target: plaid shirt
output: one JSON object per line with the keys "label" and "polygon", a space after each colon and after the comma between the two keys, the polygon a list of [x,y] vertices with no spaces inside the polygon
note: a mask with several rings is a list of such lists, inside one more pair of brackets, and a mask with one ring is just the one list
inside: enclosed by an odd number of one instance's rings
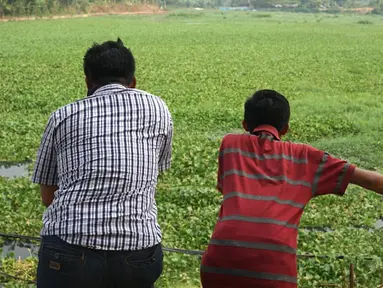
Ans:
{"label": "plaid shirt", "polygon": [[69,243],[102,250],[135,250],[144,249],[158,244],[161,240],[161,232],[157,219],[157,209],[154,197],[159,173],[170,168],[171,160],[173,127],[171,115],[165,103],[158,97],[136,89],[129,89],[117,84],[110,84],[100,88],[92,95],[58,109],[50,117],[39,148],[32,181],[39,184],[54,185],[60,187],[55,193],[53,202],[44,213],[42,235],[56,235]]}

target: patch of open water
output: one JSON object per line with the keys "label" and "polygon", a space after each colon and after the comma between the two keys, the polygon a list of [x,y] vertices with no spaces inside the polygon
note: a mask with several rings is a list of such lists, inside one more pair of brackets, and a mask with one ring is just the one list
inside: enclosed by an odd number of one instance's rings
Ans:
{"label": "patch of open water", "polygon": [[28,165],[32,162],[28,161],[23,161],[25,162],[18,162],[20,163],[12,162],[0,162],[0,177],[12,178],[13,179],[19,177],[27,177],[28,175]]}

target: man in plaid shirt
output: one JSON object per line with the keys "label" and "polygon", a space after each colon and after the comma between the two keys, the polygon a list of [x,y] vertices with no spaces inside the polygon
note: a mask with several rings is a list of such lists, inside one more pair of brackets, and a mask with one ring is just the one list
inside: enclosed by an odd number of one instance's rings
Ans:
{"label": "man in plaid shirt", "polygon": [[100,45],[95,43],[86,53],[84,59],[84,69],[88,91],[87,97],[60,108],[51,114],[39,148],[32,182],[40,184],[42,200],[47,209],[43,216],[42,243],[40,248],[37,281],[37,288],[84,287],[152,287],[162,272],[162,261],[161,232],[157,219],[157,209],[154,197],[159,173],[170,168],[171,161],[173,125],[171,115],[164,101],[160,98],[135,88],[135,59],[119,38],[117,42],[108,41]]}

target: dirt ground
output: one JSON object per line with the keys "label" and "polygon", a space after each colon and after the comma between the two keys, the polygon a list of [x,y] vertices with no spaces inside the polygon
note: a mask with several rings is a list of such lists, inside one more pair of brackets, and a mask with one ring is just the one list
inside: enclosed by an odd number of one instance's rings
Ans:
{"label": "dirt ground", "polygon": [[350,11],[360,14],[366,14],[370,12],[375,8],[372,7],[362,7],[364,8],[360,8],[348,9],[346,10]]}
{"label": "dirt ground", "polygon": [[41,19],[54,19],[77,18],[82,18],[94,16],[111,15],[121,15],[160,14],[166,13],[166,11],[162,10],[156,5],[140,4],[114,4],[110,5],[91,5],[88,9],[88,14],[65,15],[61,15],[38,17],[33,16],[29,17],[8,17],[0,18],[0,22],[15,21],[21,21]]}
{"label": "dirt ground", "polygon": [[90,14],[95,13],[106,13],[110,14],[123,13],[135,13],[148,14],[161,12],[161,11],[158,6],[145,4],[112,4],[107,6],[103,5],[93,5],[89,7],[89,12]]}

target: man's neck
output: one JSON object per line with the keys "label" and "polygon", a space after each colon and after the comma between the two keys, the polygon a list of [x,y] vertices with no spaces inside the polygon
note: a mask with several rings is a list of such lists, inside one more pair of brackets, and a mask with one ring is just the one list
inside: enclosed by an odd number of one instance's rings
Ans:
{"label": "man's neck", "polygon": [[108,85],[116,84],[117,85],[121,85],[127,88],[129,88],[129,87],[122,83],[118,82],[110,82],[106,83],[102,85],[95,85],[91,88],[89,89],[88,87],[87,96],[90,96],[94,94],[96,90],[97,90],[102,87]]}
{"label": "man's neck", "polygon": [[88,89],[87,96],[90,96],[94,94],[94,92],[100,87],[95,87],[97,88]]}

